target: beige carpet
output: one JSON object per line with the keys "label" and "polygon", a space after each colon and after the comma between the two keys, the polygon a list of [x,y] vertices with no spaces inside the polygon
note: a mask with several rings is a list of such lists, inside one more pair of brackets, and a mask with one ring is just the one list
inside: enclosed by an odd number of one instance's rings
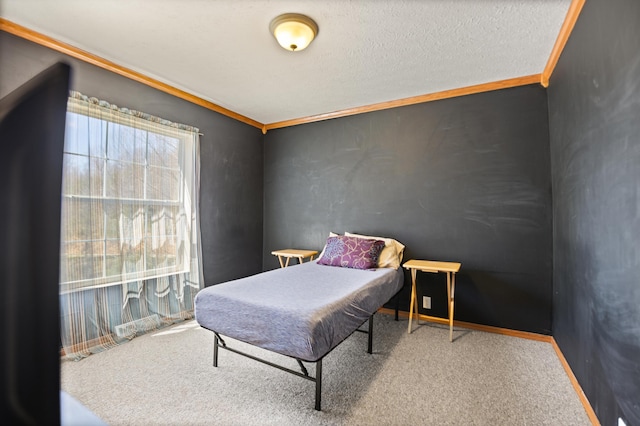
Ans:
{"label": "beige carpet", "polygon": [[[407,320],[394,321],[392,316],[377,314],[374,319],[374,354],[366,354],[367,334],[355,333],[326,357],[323,363],[322,412],[314,411],[314,383],[227,351],[220,351],[219,368],[212,367],[213,333],[200,328],[192,321],[139,337],[128,343],[77,362],[65,360],[62,364],[62,388],[111,425],[254,425],[258,424],[289,425],[401,425],[590,425],[589,420],[551,345],[547,343],[478,331],[454,329],[454,343],[448,341],[448,326],[422,325],[409,335],[407,331]],[[228,339],[235,347],[297,370],[296,361]],[[308,368],[313,375],[316,367],[312,364]]]}

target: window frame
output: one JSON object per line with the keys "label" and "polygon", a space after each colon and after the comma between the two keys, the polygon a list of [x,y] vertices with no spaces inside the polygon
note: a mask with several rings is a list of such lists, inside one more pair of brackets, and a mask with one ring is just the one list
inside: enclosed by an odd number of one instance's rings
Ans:
{"label": "window frame", "polygon": [[[86,153],[68,151],[65,142],[64,157],[81,158],[90,163],[93,159],[102,161],[102,187],[100,196],[65,193],[63,186],[63,207],[66,201],[94,202],[99,199],[102,206],[102,237],[98,239],[80,240],[65,240],[66,235],[61,235],[61,244],[64,248],[66,244],[102,243],[101,257],[102,269],[99,277],[63,281],[62,269],[60,279],[60,293],[126,284],[132,282],[149,280],[186,273],[190,273],[191,253],[191,244],[185,244],[180,253],[176,243],[175,260],[174,265],[148,268],[148,251],[145,243],[153,237],[148,232],[153,207],[175,207],[174,227],[172,237],[176,242],[181,232],[191,233],[188,225],[190,218],[179,219],[179,215],[186,214],[180,207],[185,204],[185,152],[188,139],[193,137],[192,132],[167,126],[158,122],[152,122],[143,118],[129,115],[114,109],[103,111],[101,107],[93,105],[88,107],[81,101],[70,98],[67,114],[76,114],[81,118],[101,120],[106,126],[106,131],[101,133],[104,145],[103,155],[94,156],[90,151],[91,142],[86,141],[89,147]],[[145,245],[142,251],[144,271],[108,275],[108,245],[111,240],[121,244],[119,239],[109,238],[107,204],[112,203],[128,203],[126,202],[143,204],[144,218],[142,241]],[[142,187],[143,191],[142,198],[108,196],[108,183],[107,178],[109,162],[141,166],[144,172]],[[113,125],[134,128],[134,134],[139,130],[145,131],[144,163],[136,162],[133,158],[129,161],[110,157],[109,144],[109,130]],[[167,170],[178,174],[177,200],[167,200],[148,198],[150,168]],[[150,163],[150,134],[155,134],[176,139],[178,143],[177,168]],[[61,249],[61,262],[69,252]]]}

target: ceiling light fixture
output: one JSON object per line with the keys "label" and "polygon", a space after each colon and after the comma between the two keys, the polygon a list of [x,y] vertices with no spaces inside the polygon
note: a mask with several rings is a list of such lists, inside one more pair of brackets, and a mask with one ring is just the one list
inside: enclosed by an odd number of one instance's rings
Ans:
{"label": "ceiling light fixture", "polygon": [[310,18],[301,14],[291,13],[287,13],[274,18],[271,22],[269,27],[271,32],[282,47],[287,50],[292,51],[299,51],[305,49],[311,42],[318,33],[318,25]]}

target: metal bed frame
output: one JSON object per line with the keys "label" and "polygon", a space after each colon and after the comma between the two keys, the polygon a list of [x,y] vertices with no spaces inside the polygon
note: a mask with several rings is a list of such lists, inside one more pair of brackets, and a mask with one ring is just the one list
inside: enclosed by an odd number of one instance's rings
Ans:
{"label": "metal bed frame", "polygon": [[[271,362],[239,350],[234,348],[229,347],[219,333],[210,329],[214,334],[213,366],[218,368],[218,357],[219,349],[224,349],[289,373],[315,383],[315,410],[321,411],[322,372],[322,360],[327,355],[355,332],[360,332],[368,334],[367,353],[372,354],[373,326],[373,319],[374,313],[357,328],[329,351],[316,361],[312,361],[316,363],[315,372],[315,377],[310,375],[302,360],[298,358],[294,358],[297,362],[300,368],[300,372]],[[395,297],[395,321],[398,321],[399,299],[399,294],[402,288],[392,297]],[[368,329],[364,330],[360,328],[366,322],[368,322]]]}

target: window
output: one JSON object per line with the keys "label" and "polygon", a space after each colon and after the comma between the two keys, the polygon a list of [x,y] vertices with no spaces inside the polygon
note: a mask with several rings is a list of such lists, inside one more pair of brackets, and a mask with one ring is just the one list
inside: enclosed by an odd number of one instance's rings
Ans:
{"label": "window", "polygon": [[194,174],[188,158],[194,132],[181,130],[107,108],[89,108],[86,103],[70,98],[66,126],[62,199],[61,292],[133,282],[189,272],[193,242],[191,238],[193,188],[189,188],[189,176]]}

